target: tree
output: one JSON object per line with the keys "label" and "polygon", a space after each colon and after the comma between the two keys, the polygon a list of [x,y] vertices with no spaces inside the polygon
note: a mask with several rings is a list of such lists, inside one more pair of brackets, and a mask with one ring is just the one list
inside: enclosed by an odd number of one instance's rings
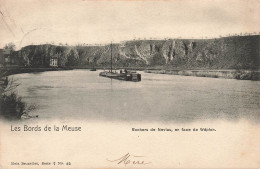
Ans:
{"label": "tree", "polygon": [[71,49],[71,50],[68,55],[68,60],[66,65],[69,66],[77,66],[79,63],[79,57],[78,53],[75,49]]}
{"label": "tree", "polygon": [[11,43],[6,44],[4,48],[4,49],[8,49],[12,51],[14,51],[16,48],[15,44],[13,42],[9,42]]}

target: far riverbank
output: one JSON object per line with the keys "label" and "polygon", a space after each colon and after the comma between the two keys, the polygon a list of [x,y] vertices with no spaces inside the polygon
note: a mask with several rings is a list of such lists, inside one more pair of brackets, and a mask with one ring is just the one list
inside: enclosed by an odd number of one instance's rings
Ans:
{"label": "far riverbank", "polygon": [[[143,71],[147,73],[162,74],[176,75],[187,76],[205,77],[216,78],[233,79],[244,80],[254,80],[259,81],[260,79],[260,70],[211,70],[207,69],[191,70],[169,70],[148,67],[144,68],[140,67],[136,68],[128,67],[130,68],[117,68],[117,70],[121,69],[136,70]],[[47,71],[60,71],[67,70],[80,69],[84,69],[89,70],[94,68],[86,67],[62,67],[64,68],[58,67],[40,68],[12,67],[2,67],[0,70],[1,75],[1,79],[13,74],[28,73],[35,73]],[[97,67],[96,66],[95,70],[103,70],[104,68]],[[105,67],[106,70],[110,68],[106,68]]]}
{"label": "far riverbank", "polygon": [[163,74],[175,75],[188,76],[206,77],[215,78],[236,79],[241,80],[255,80],[259,81],[260,79],[260,71],[258,70],[145,70],[146,73]]}

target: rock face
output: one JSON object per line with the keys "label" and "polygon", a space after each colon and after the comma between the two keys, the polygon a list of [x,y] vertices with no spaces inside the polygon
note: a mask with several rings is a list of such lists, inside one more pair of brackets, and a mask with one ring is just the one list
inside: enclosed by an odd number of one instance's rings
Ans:
{"label": "rock face", "polygon": [[[203,39],[188,39],[150,40],[129,41],[118,44],[113,44],[113,63],[114,67],[143,67],[166,66],[169,68],[183,68],[194,69],[198,68],[219,69],[259,69],[260,65],[260,36],[258,35],[252,36],[228,37],[223,38],[202,40]],[[104,46],[66,46],[44,45],[30,45],[32,46],[27,46],[14,53],[16,64],[41,67],[49,66],[50,57],[54,56],[55,54],[59,56],[58,63],[59,66],[93,66],[106,67],[110,65],[111,54],[110,45]]]}

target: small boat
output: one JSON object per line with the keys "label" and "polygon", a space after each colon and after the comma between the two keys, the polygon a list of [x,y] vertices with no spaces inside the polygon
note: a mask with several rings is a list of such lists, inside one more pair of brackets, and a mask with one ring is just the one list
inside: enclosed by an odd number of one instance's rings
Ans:
{"label": "small boat", "polygon": [[126,70],[120,70],[120,73],[114,72],[113,73],[112,60],[112,42],[111,44],[111,69],[108,71],[104,71],[99,74],[100,76],[109,78],[114,79],[120,80],[131,81],[136,82],[141,81],[141,74],[136,72],[137,71],[129,71],[125,69]]}
{"label": "small boat", "polygon": [[89,70],[91,71],[96,71],[96,68],[92,68],[92,69]]}

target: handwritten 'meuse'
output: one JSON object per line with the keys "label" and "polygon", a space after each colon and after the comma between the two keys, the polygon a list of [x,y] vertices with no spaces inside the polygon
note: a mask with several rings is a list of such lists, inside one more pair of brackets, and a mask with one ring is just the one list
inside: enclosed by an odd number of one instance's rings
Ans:
{"label": "handwritten 'meuse'", "polygon": [[148,162],[144,161],[145,156],[140,156],[132,155],[129,153],[128,153],[124,155],[119,158],[113,160],[107,159],[107,161],[118,164],[122,164],[126,166],[131,164],[134,165],[144,165],[151,164],[151,162]]}

